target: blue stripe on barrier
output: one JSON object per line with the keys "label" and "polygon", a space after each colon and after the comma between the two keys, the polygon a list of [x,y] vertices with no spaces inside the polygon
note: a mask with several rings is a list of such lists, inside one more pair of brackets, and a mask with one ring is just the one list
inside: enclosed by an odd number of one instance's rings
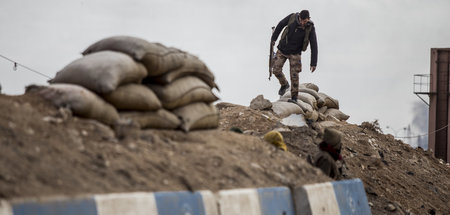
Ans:
{"label": "blue stripe on barrier", "polygon": [[332,183],[335,194],[339,206],[340,214],[353,214],[357,215],[362,214],[371,214],[371,210],[370,210],[362,181],[359,179],[351,179],[353,180],[337,181]]}
{"label": "blue stripe on barrier", "polygon": [[191,192],[155,192],[154,194],[158,211],[158,214],[163,215],[178,214],[205,215],[205,211],[201,194],[198,192],[193,193]]}
{"label": "blue stripe on barrier", "polygon": [[290,189],[286,187],[273,187],[271,188],[261,188],[257,189],[260,201],[261,211],[263,215],[295,215],[293,205],[293,200]]}
{"label": "blue stripe on barrier", "polygon": [[67,215],[81,215],[79,214],[88,215],[97,215],[96,204],[94,198],[88,198],[86,199],[77,199],[57,200],[44,202],[40,202],[36,201],[13,204],[12,206],[13,214],[16,215],[58,215],[62,214]]}

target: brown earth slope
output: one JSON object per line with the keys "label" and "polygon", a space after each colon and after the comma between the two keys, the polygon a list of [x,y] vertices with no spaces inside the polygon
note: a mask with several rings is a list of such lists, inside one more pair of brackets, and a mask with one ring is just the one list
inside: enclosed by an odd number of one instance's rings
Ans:
{"label": "brown earth slope", "polygon": [[[0,95],[0,198],[35,197],[54,195],[71,195],[95,193],[145,191],[193,190],[208,189],[213,190],[249,187],[286,186],[293,187],[305,184],[332,181],[318,170],[307,163],[305,158],[317,152],[318,132],[322,127],[333,126],[346,133],[343,139],[343,153],[346,163],[345,178],[362,178],[373,214],[450,214],[450,167],[434,158],[431,154],[420,149],[414,149],[390,136],[377,132],[373,124],[367,123],[361,126],[340,122],[325,122],[299,128],[283,126],[272,111],[258,111],[242,106],[225,103],[218,104],[221,116],[219,129],[188,132],[161,130],[141,130],[129,127],[117,127],[113,129],[95,121],[71,116],[69,111],[56,108],[31,93],[19,96]],[[288,146],[288,152],[284,152],[261,140],[261,135],[275,128],[280,129]],[[233,127],[239,127],[245,134],[228,131]]]}
{"label": "brown earth slope", "polygon": [[90,193],[146,191],[195,190],[206,189],[215,190],[242,187],[283,186],[292,187],[310,183],[330,181],[320,170],[312,167],[305,161],[292,154],[284,152],[263,141],[261,138],[218,129],[188,132],[164,130],[143,130],[121,127],[114,130],[96,121],[67,116],[67,111],[56,109],[45,101],[31,94],[27,94],[20,96],[12,96],[0,95],[0,198],[28,197],[64,194],[72,195]]}
{"label": "brown earth slope", "polygon": [[[376,123],[364,123],[360,126],[343,122],[324,121],[319,123],[313,123],[309,127],[293,128],[282,132],[290,153],[306,159],[310,155],[314,155],[317,151],[317,144],[320,140],[317,136],[319,130],[325,127],[332,127],[336,128],[344,133],[342,153],[347,167],[344,171],[344,179],[355,178],[360,178],[364,183],[373,214],[450,214],[450,166],[442,161],[435,158],[431,153],[420,148],[414,149],[401,141],[397,140],[391,135],[386,135],[379,132]],[[221,108],[221,127],[225,130],[234,127],[239,127],[249,134],[260,135],[275,128],[283,127],[271,111],[256,111],[244,106],[222,103],[217,106]]]}

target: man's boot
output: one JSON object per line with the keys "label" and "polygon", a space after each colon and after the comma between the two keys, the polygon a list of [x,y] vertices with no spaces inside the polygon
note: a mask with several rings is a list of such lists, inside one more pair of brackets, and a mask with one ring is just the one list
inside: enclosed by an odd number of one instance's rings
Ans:
{"label": "man's boot", "polygon": [[289,84],[285,84],[287,85],[282,85],[279,90],[278,94],[281,96],[283,96],[288,88],[289,88]]}
{"label": "man's boot", "polygon": [[287,102],[296,103],[297,103],[297,96],[292,96],[292,98],[287,100],[289,101]]}

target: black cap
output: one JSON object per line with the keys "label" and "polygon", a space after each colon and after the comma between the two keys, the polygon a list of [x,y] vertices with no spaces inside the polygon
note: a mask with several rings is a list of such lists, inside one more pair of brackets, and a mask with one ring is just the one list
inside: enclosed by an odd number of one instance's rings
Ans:
{"label": "black cap", "polygon": [[309,11],[307,10],[302,10],[300,13],[300,19],[305,19],[310,18]]}

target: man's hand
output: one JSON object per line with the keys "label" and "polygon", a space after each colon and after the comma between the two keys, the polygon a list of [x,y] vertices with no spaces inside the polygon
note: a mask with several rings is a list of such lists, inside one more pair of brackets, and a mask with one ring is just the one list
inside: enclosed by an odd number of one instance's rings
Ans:
{"label": "man's hand", "polygon": [[316,66],[312,66],[310,68],[312,74],[316,69]]}

